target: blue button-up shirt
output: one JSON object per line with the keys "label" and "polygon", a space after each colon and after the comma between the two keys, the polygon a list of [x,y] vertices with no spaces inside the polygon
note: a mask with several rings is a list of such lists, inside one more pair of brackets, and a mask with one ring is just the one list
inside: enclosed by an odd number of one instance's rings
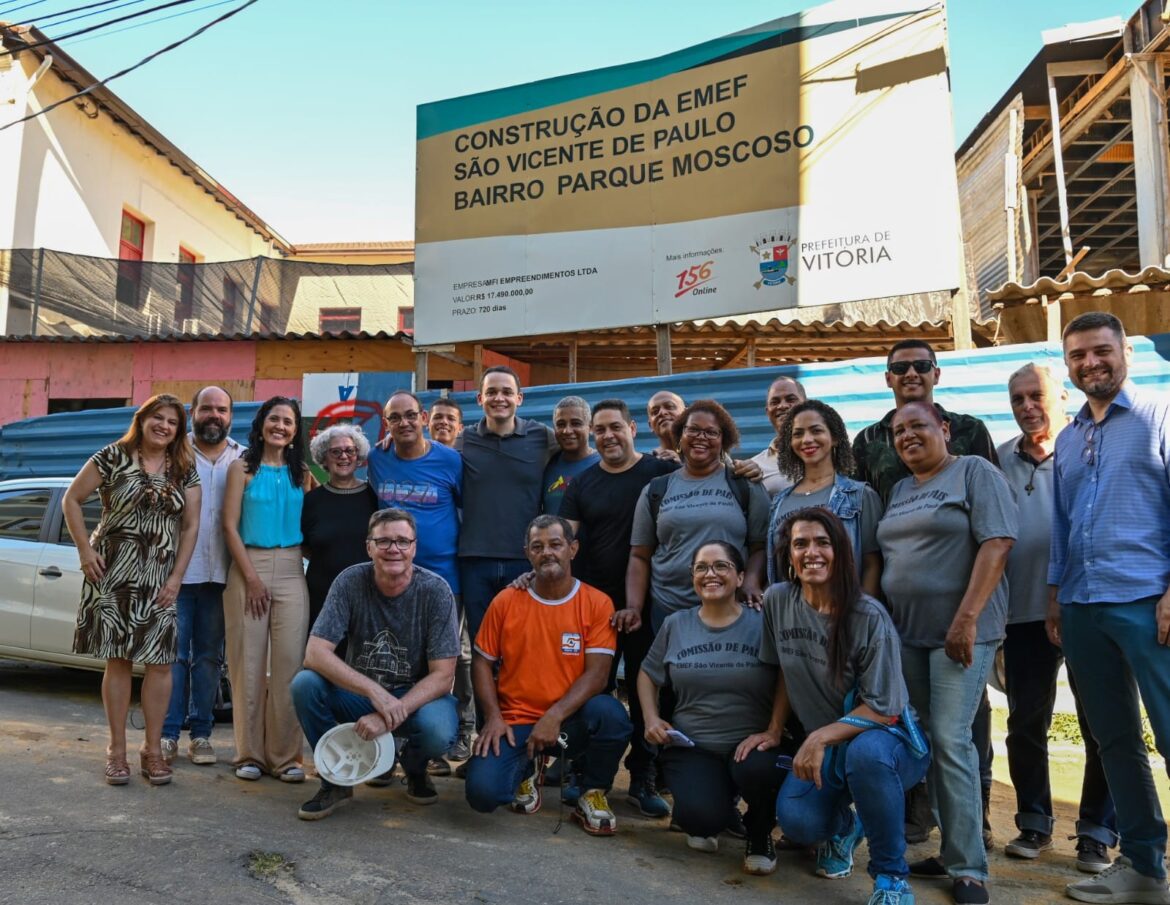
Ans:
{"label": "blue button-up shirt", "polygon": [[1170,403],[1143,394],[1127,382],[1112,402],[1102,420],[1095,425],[1087,403],[1056,439],[1053,528],[1048,583],[1059,586],[1058,600],[1061,604],[1127,602],[1164,595],[1170,583]]}

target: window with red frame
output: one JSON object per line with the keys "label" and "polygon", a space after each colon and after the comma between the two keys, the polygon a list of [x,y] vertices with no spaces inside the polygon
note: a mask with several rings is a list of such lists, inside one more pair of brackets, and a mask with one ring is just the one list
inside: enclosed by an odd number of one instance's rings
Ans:
{"label": "window with red frame", "polygon": [[178,289],[178,298],[175,309],[175,328],[181,332],[184,328],[184,322],[194,317],[197,270],[196,266],[197,260],[195,253],[180,245],[178,255],[177,277]]}
{"label": "window with red frame", "polygon": [[362,309],[358,307],[344,307],[342,308],[325,308],[319,309],[319,333],[361,332],[361,317]]}
{"label": "window with red frame", "polygon": [[146,226],[144,222],[124,210],[122,214],[119,245],[119,260],[116,285],[116,301],[139,310],[142,305],[143,264]]}
{"label": "window with red frame", "polygon": [[414,306],[407,306],[398,308],[398,331],[409,335],[413,335],[414,329]]}

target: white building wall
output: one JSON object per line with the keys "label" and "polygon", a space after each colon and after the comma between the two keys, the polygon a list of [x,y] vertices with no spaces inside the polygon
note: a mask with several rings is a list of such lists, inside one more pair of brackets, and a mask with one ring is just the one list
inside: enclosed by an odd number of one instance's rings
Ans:
{"label": "white building wall", "polygon": [[[126,207],[147,221],[144,256],[149,261],[176,262],[180,243],[208,262],[280,254],[273,246],[166,159],[96,107],[90,99],[66,104],[46,115],[0,133],[0,184],[8,187],[0,193],[0,248],[44,248],[104,257],[117,257],[122,210]],[[0,124],[9,122],[72,94],[77,89],[56,77],[51,69],[29,90],[29,81],[39,61],[26,52],[13,64],[3,67],[12,57],[0,57]]]}

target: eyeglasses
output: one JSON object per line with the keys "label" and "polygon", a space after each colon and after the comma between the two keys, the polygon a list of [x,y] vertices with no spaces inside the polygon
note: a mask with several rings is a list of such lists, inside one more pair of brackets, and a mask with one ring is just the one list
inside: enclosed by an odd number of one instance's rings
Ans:
{"label": "eyeglasses", "polygon": [[907,374],[911,367],[920,375],[928,373],[936,367],[935,363],[930,359],[918,359],[911,361],[903,361],[893,362],[888,365],[888,371],[893,374],[899,376]]}
{"label": "eyeglasses", "polygon": [[712,572],[717,576],[724,577],[732,573],[735,567],[733,563],[722,560],[711,563],[699,562],[692,565],[692,573],[697,576],[704,576]]}
{"label": "eyeglasses", "polygon": [[328,450],[328,455],[335,459],[357,458],[357,452],[356,448],[351,447],[349,448],[332,448]]}
{"label": "eyeglasses", "polygon": [[391,424],[399,424],[405,421],[412,423],[417,422],[420,417],[420,411],[409,411],[403,414],[394,413],[386,417],[387,422]]}
{"label": "eyeglasses", "polygon": [[1094,466],[1096,461],[1095,448],[1095,442],[1102,429],[1098,423],[1095,422],[1090,425],[1085,434],[1085,445],[1081,453],[1081,459],[1084,464],[1090,467]]}
{"label": "eyeglasses", "polygon": [[721,429],[706,429],[691,427],[689,426],[684,429],[683,433],[690,438],[697,439],[717,440],[722,438],[722,433]]}
{"label": "eyeglasses", "polygon": [[402,552],[408,551],[415,542],[416,538],[371,538],[367,541],[374,545],[377,550],[384,552],[388,551],[393,547]]}

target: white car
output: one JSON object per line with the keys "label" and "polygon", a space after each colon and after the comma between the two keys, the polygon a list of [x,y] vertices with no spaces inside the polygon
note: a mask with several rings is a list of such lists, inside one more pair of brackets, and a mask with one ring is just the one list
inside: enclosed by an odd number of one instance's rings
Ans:
{"label": "white car", "polygon": [[[62,518],[61,500],[72,478],[32,478],[0,481],[0,657],[24,659],[98,670],[104,669],[104,661],[71,652],[83,578],[76,549]],[[101,515],[100,499],[95,495],[82,506],[87,530],[92,531]]]}

